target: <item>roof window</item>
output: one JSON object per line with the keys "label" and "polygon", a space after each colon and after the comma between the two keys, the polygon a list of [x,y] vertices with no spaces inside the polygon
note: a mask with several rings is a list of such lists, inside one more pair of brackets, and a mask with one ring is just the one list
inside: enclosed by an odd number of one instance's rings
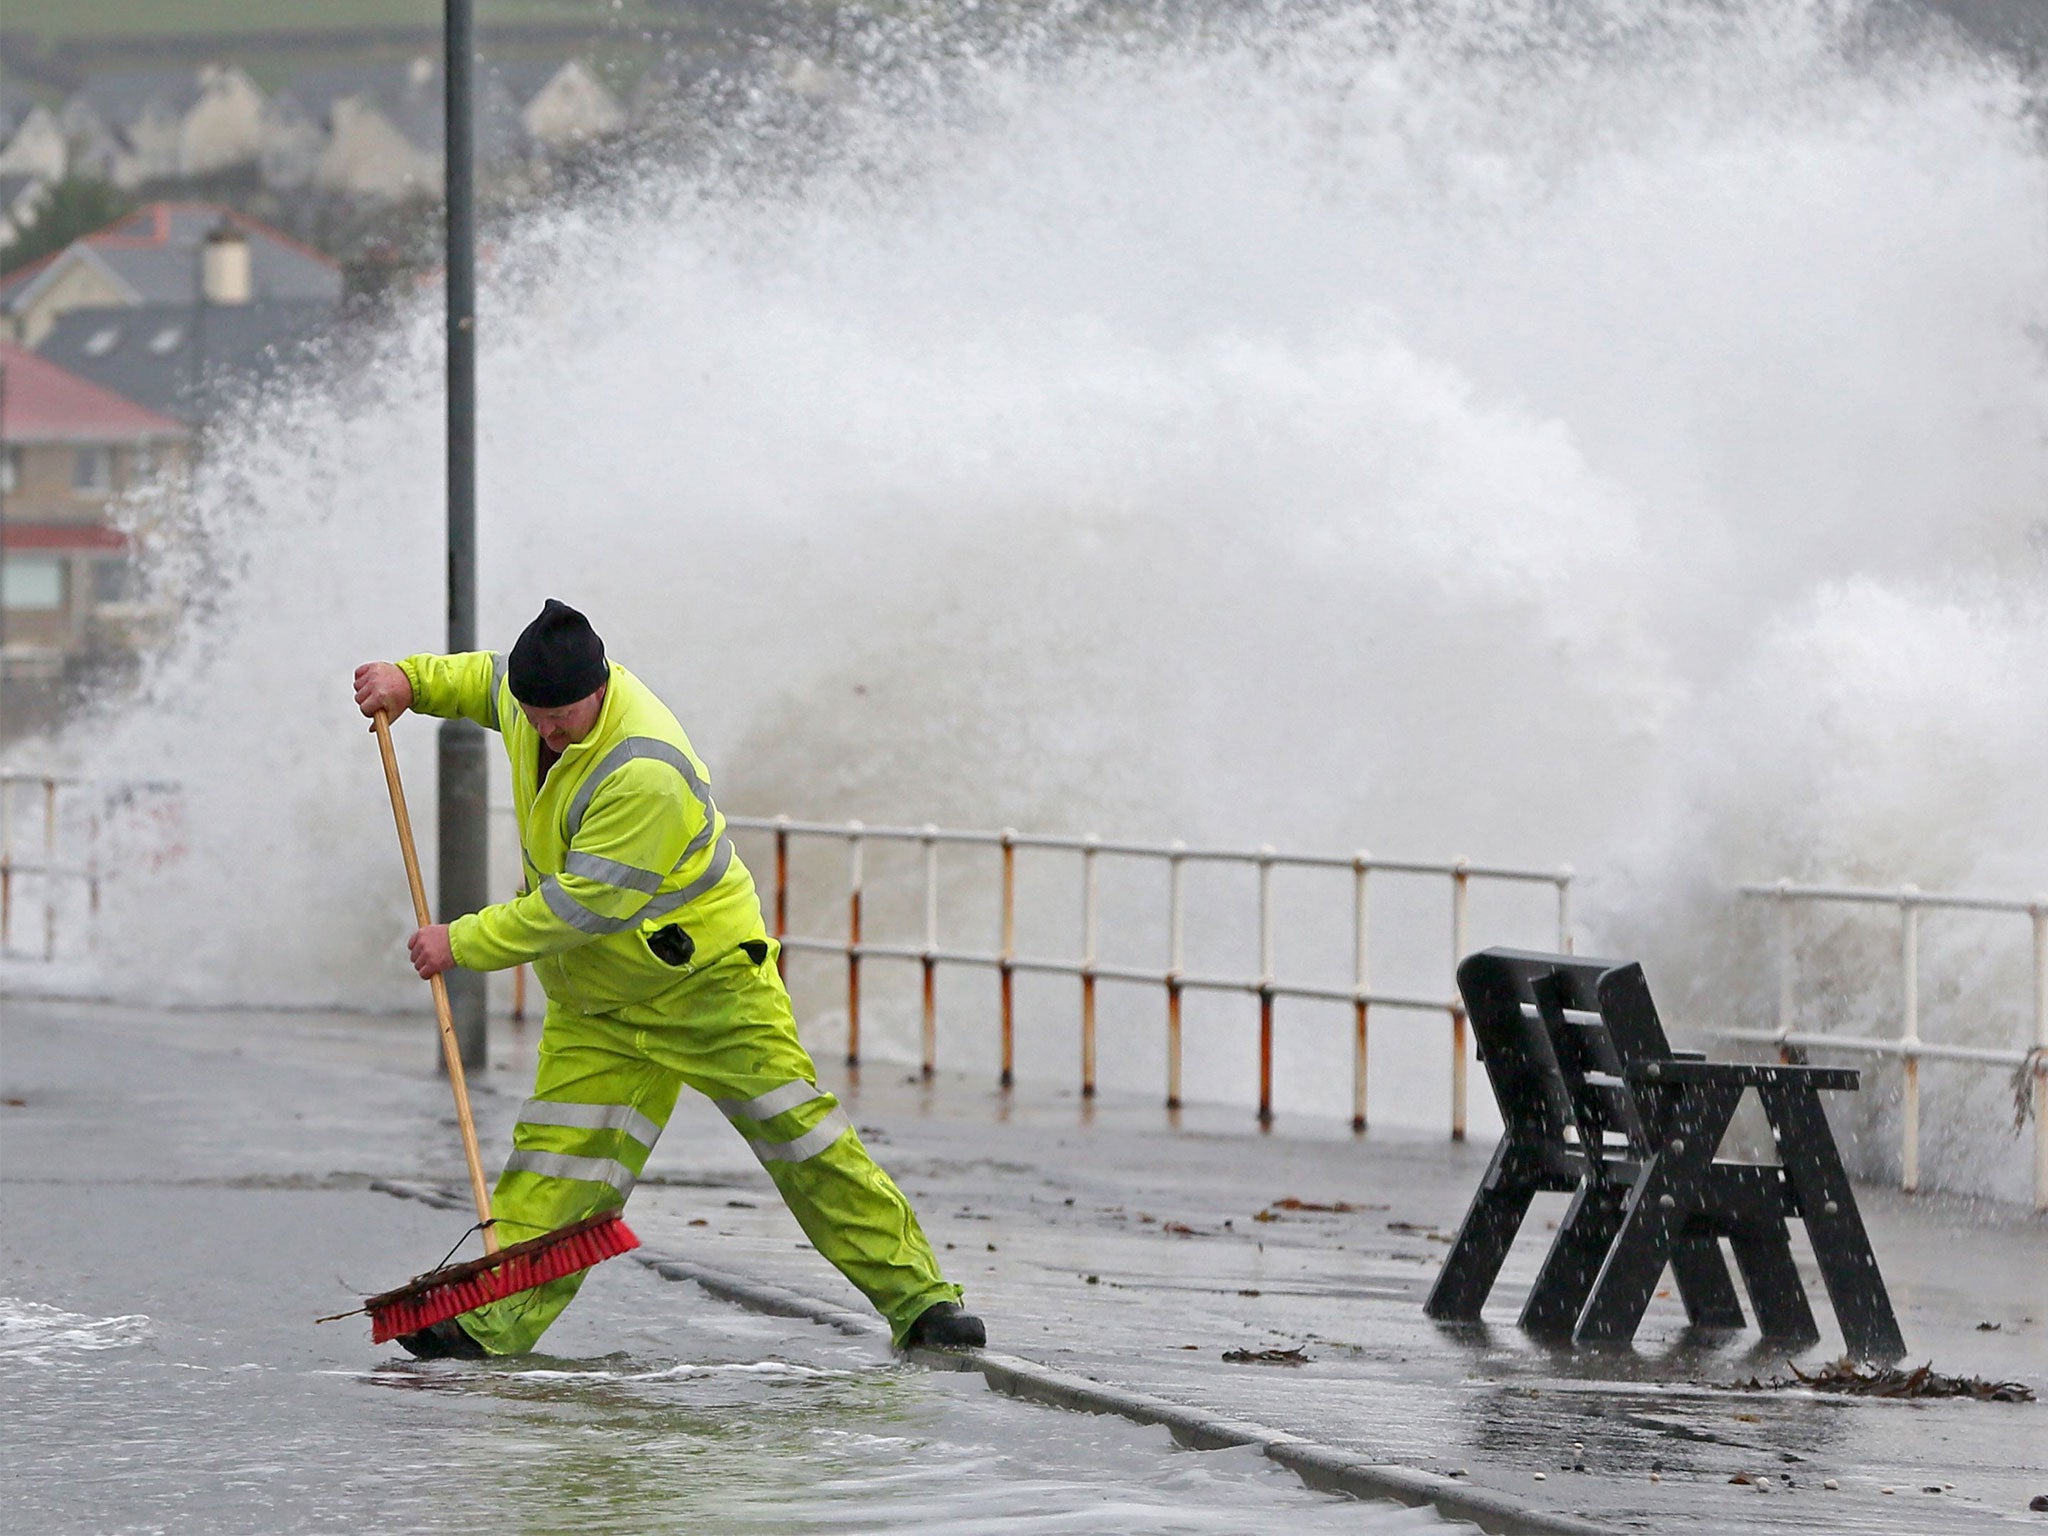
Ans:
{"label": "roof window", "polygon": [[167,355],[178,347],[183,339],[184,333],[182,327],[173,325],[160,330],[148,343],[149,351],[158,356]]}
{"label": "roof window", "polygon": [[96,331],[85,341],[84,350],[91,357],[103,357],[113,350],[120,338],[120,327],[109,325]]}

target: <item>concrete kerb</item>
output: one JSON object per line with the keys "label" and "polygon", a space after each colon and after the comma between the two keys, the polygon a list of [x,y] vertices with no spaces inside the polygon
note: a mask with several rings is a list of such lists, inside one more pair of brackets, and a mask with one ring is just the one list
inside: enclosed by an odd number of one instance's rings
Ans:
{"label": "concrete kerb", "polygon": [[809,1320],[857,1336],[888,1336],[886,1327],[879,1321],[786,1289],[688,1260],[641,1251],[632,1256],[667,1280],[692,1281],[716,1297],[764,1314]]}
{"label": "concrete kerb", "polygon": [[[1166,1428],[1181,1445],[1200,1450],[1248,1446],[1295,1473],[1307,1485],[1366,1499],[1430,1506],[1447,1518],[1471,1522],[1494,1536],[1615,1536],[1617,1528],[1533,1507],[1509,1495],[1398,1464],[1379,1462],[1255,1422],[1226,1418],[1144,1393],[1117,1387],[1014,1356],[990,1351],[942,1351],[914,1349],[905,1356],[926,1368],[980,1373],[990,1389],[1018,1399],[1072,1411],[1114,1415],[1139,1424]],[[888,1336],[879,1320],[791,1290],[680,1257],[641,1250],[631,1256],[666,1280],[693,1282],[717,1298],[762,1314],[806,1320],[858,1336]],[[446,1209],[465,1203],[454,1192],[413,1182],[377,1179],[372,1189]]]}
{"label": "concrete kerb", "polygon": [[[1447,1518],[1466,1520],[1497,1536],[1613,1536],[1615,1528],[1532,1508],[1510,1496],[1404,1466],[1377,1462],[1254,1422],[1224,1418],[1144,1393],[1112,1386],[1015,1356],[983,1350],[947,1351],[912,1349],[905,1356],[928,1368],[980,1373],[992,1391],[1066,1410],[1118,1416],[1139,1424],[1164,1427],[1183,1445],[1202,1450],[1249,1446],[1298,1475],[1305,1484],[1362,1498],[1432,1506]],[[633,1256],[667,1279],[693,1281],[715,1296],[758,1312],[811,1320],[852,1334],[887,1336],[880,1322],[783,1288],[678,1258],[643,1252]]]}

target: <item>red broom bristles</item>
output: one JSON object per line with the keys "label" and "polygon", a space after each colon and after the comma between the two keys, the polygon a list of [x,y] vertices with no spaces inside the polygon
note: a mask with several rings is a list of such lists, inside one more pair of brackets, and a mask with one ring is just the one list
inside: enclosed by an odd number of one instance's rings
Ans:
{"label": "red broom bristles", "polygon": [[590,1217],[476,1260],[443,1267],[364,1303],[372,1320],[372,1343],[382,1343],[492,1302],[582,1270],[638,1247],[640,1242],[616,1210]]}

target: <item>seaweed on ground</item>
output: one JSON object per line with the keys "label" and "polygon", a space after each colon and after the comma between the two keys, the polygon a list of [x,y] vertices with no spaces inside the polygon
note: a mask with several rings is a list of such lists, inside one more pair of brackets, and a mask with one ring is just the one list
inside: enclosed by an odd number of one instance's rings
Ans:
{"label": "seaweed on ground", "polygon": [[1883,1366],[1859,1365],[1846,1357],[1809,1374],[1788,1362],[1791,1378],[1754,1378],[1729,1384],[1733,1390],[1778,1390],[1800,1388],[1853,1395],[1898,1398],[1968,1397],[1983,1401],[2030,1402],[2036,1397],[2032,1389],[2021,1382],[1946,1375],[1933,1370],[1930,1362],[1911,1369]]}
{"label": "seaweed on ground", "polygon": [[1272,1348],[1264,1350],[1234,1349],[1223,1352],[1222,1359],[1227,1363],[1246,1363],[1296,1365],[1311,1363],[1300,1346],[1288,1349]]}

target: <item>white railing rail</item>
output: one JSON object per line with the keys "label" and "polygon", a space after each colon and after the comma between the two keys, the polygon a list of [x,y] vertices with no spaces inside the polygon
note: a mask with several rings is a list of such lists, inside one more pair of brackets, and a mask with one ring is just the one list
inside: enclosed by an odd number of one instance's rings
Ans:
{"label": "white railing rail", "polygon": [[[1941,1060],[2006,1071],[2014,1075],[2016,1096],[2033,1123],[2035,1209],[2048,1211],[2048,895],[2031,899],[1925,892],[1910,884],[1887,888],[1779,882],[1738,886],[1741,897],[1774,905],[1777,995],[1773,1029],[1721,1028],[1712,1032],[1722,1039],[1775,1046],[1781,1053],[1816,1048],[1902,1061],[1902,1189],[1912,1193],[1920,1188],[1920,1060]],[[2011,914],[2030,920],[2032,947],[2032,1046],[1995,1047],[1922,1039],[1920,914],[1932,910]],[[1896,909],[1901,976],[1898,1034],[1892,1038],[1796,1030],[1796,960],[1793,925],[1798,906],[1842,903]]]}
{"label": "white railing rail", "polygon": [[[991,969],[999,976],[1000,1082],[1005,1089],[1015,1082],[1013,978],[1020,973],[1072,976],[1080,982],[1080,1073],[1083,1098],[1095,1095],[1097,1072],[1096,993],[1103,980],[1163,988],[1166,1008],[1166,1103],[1178,1109],[1182,1095],[1182,998],[1189,991],[1244,994],[1259,1000],[1259,1121],[1272,1123],[1274,1004],[1282,998],[1345,1004],[1352,1009],[1352,1125],[1365,1127],[1369,1024],[1373,1009],[1441,1015],[1451,1024],[1451,1135],[1462,1139],[1467,1125],[1467,1020],[1453,983],[1442,995],[1422,996],[1378,990],[1370,977],[1370,889],[1374,874],[1442,877],[1449,886],[1451,913],[1446,980],[1468,948],[1468,896],[1473,881],[1545,885],[1555,891],[1557,945],[1569,950],[1572,872],[1478,864],[1465,859],[1437,862],[1377,858],[1366,852],[1337,855],[1210,847],[1017,832],[799,821],[785,818],[728,817],[729,828],[774,839],[771,926],[785,951],[843,955],[847,970],[848,1063],[859,1064],[862,962],[875,959],[917,963],[923,970],[922,1070],[929,1077],[935,1068],[937,1020],[935,974],[941,964]],[[1275,948],[1274,873],[1291,868],[1351,873],[1352,978],[1349,987],[1282,979]],[[1190,970],[1186,962],[1184,873],[1190,864],[1238,865],[1257,871],[1255,974],[1213,974]],[[1166,877],[1166,964],[1158,967],[1106,964],[1099,957],[1101,860],[1133,859],[1163,866]],[[1068,956],[1026,955],[1017,949],[1017,851],[1053,851],[1078,858],[1079,953]],[[945,947],[940,942],[939,846],[966,844],[1000,851],[999,928],[991,949]],[[923,849],[923,932],[920,944],[878,944],[863,938],[864,854],[870,845],[911,843]],[[847,849],[845,936],[789,934],[789,849],[797,838],[837,840]]]}

